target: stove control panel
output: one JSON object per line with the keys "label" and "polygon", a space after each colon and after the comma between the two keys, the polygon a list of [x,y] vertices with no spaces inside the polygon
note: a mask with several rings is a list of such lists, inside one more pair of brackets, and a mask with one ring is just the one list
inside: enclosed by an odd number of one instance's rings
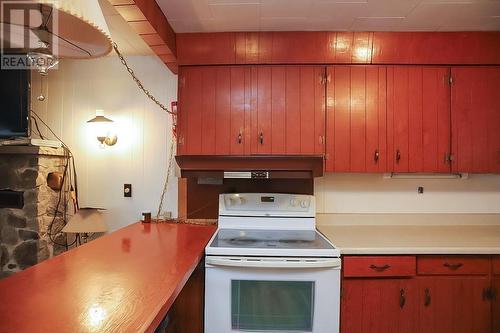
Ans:
{"label": "stove control panel", "polygon": [[234,193],[232,194],[221,194],[219,198],[219,215],[230,216],[267,216],[271,217],[276,216],[305,217],[315,217],[315,205],[314,196],[308,195],[293,194],[247,193]]}

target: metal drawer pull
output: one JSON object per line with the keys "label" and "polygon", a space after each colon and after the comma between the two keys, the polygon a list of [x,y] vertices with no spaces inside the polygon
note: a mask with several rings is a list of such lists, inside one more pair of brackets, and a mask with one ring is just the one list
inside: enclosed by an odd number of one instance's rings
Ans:
{"label": "metal drawer pull", "polygon": [[404,289],[400,289],[400,308],[403,309],[405,305],[406,299],[405,295],[405,291]]}
{"label": "metal drawer pull", "polygon": [[264,142],[264,137],[262,131],[259,136],[259,141],[262,146]]}
{"label": "metal drawer pull", "polygon": [[401,153],[399,149],[396,151],[396,162],[398,165],[401,159]]}
{"label": "metal drawer pull", "polygon": [[452,264],[448,263],[445,263],[442,265],[450,269],[451,270],[456,270],[462,267],[464,265],[461,263]]}
{"label": "metal drawer pull", "polygon": [[238,144],[241,144],[242,142],[242,135],[241,130],[238,135]]}
{"label": "metal drawer pull", "polygon": [[371,266],[370,264],[370,268],[378,272],[382,272],[390,268],[391,266],[387,264],[382,266],[377,266],[372,264]]}
{"label": "metal drawer pull", "polygon": [[424,304],[427,308],[431,303],[431,298],[430,291],[427,287],[424,292],[425,294],[425,299]]}
{"label": "metal drawer pull", "polygon": [[378,163],[380,155],[378,148],[376,151],[375,149],[374,158],[374,162],[377,163]]}

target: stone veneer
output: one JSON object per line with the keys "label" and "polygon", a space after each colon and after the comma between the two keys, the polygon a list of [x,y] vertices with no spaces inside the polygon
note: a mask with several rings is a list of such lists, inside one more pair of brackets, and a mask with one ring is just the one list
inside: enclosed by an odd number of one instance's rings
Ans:
{"label": "stone veneer", "polygon": [[[65,247],[53,244],[50,240],[47,230],[53,218],[58,199],[59,193],[47,187],[47,175],[51,172],[58,171],[62,173],[67,159],[62,148],[53,148],[26,146],[0,146],[0,190],[10,190],[24,192],[24,209],[0,208],[0,279],[17,272],[65,251]],[[52,229],[61,230],[63,222],[62,214],[58,214]],[[65,235],[60,233],[56,238],[57,243],[63,244],[67,241]],[[64,205],[61,201],[60,211]]]}

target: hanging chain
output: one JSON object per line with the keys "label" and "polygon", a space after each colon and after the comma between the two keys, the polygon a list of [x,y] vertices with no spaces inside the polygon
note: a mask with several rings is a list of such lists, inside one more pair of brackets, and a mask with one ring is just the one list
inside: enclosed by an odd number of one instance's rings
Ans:
{"label": "hanging chain", "polygon": [[173,158],[175,142],[175,138],[176,137],[172,136],[169,155],[168,160],[168,164],[166,177],[163,190],[161,196],[159,205],[157,213],[157,217],[156,215],[158,221],[160,220],[160,216],[162,212],[163,208],[164,198],[166,194],[168,187],[169,180],[173,162]]}
{"label": "hanging chain", "polygon": [[145,88],[141,81],[138,79],[133,70],[128,64],[124,57],[119,50],[117,45],[114,41],[113,43],[113,47],[119,58],[121,62],[126,68],[128,72],[131,76],[139,88],[141,90],[145,93],[144,94],[163,110],[170,114],[175,114],[174,112],[170,110],[163,104],[159,101],[151,94],[149,90]]}
{"label": "hanging chain", "polygon": [[[151,100],[163,110],[168,113],[175,117],[176,113],[172,110],[170,110],[153,96],[148,89],[147,90],[139,79],[138,79],[133,70],[128,64],[124,57],[119,50],[117,44],[113,41],[113,48],[117,54],[121,62],[126,68],[128,72],[131,76],[141,91]],[[173,130],[171,141],[170,150],[168,158],[168,164],[166,177],[157,213],[157,220],[159,221],[162,212],[164,200],[168,187],[170,175],[172,167],[173,161],[175,144],[176,140],[175,132]],[[175,123],[172,125],[175,126]]]}

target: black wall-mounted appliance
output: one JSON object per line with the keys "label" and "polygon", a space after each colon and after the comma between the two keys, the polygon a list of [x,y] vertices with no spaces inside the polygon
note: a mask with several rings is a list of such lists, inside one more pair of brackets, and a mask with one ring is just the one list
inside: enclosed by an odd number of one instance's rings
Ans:
{"label": "black wall-mounted appliance", "polygon": [[0,138],[6,139],[20,137],[28,137],[30,133],[30,123],[29,119],[30,113],[30,94],[31,71],[24,69],[0,69]]}

